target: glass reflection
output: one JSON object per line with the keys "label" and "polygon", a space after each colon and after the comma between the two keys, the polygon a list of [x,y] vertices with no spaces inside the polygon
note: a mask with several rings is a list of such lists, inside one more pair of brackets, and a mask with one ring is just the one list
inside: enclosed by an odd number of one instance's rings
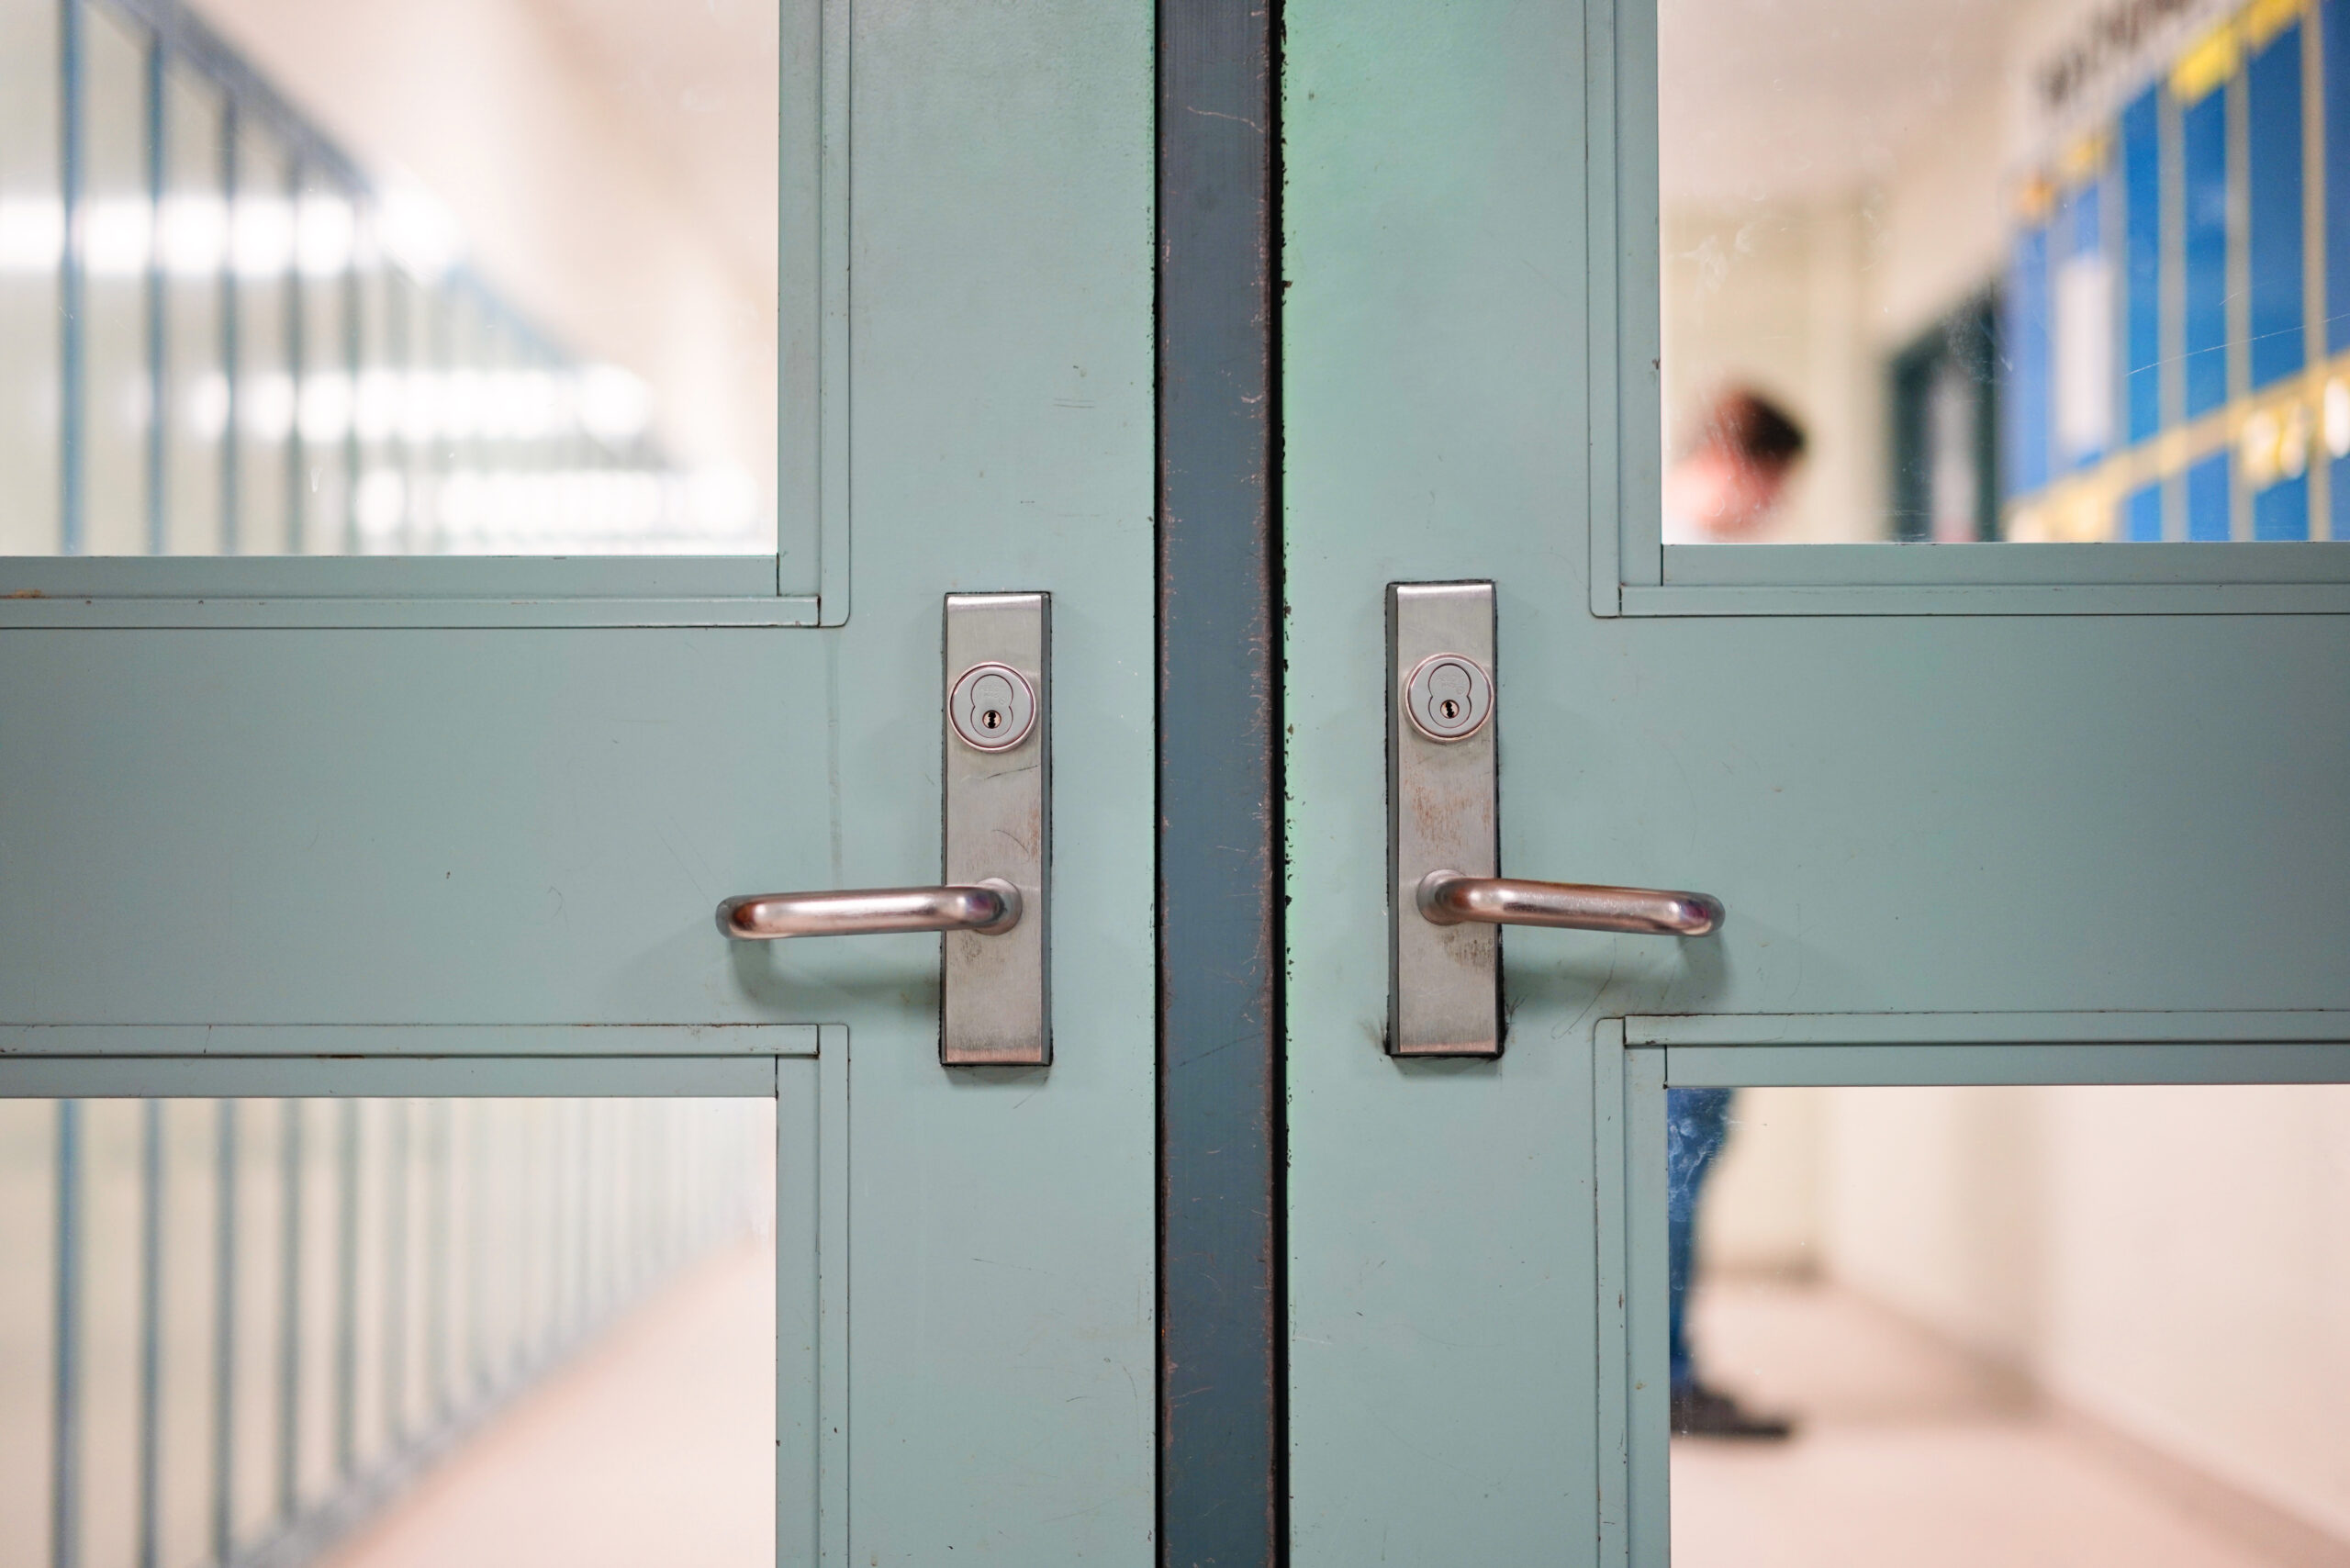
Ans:
{"label": "glass reflection", "polygon": [[716,0],[682,10],[650,0],[504,0],[460,8],[364,0],[0,0],[0,554],[764,553],[774,548],[778,15],[775,0]]}
{"label": "glass reflection", "polygon": [[[2350,536],[2350,0],[1660,0],[1665,446],[1669,542],[2287,541]],[[1796,464],[1723,439],[1723,408],[1759,398],[1809,438]],[[1708,468],[1742,468],[1743,492],[1718,495],[1700,483]]]}

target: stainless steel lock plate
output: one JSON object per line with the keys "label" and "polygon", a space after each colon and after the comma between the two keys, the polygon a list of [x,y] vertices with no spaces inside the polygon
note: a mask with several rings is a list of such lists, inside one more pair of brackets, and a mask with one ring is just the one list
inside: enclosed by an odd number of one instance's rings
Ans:
{"label": "stainless steel lock plate", "polygon": [[1512,924],[1680,938],[1710,937],[1725,919],[1722,902],[1709,894],[1661,889],[1503,879],[1498,874],[1497,736],[1494,587],[1491,583],[1390,584],[1387,589],[1390,933],[1391,991],[1388,1050],[1397,1056],[1496,1057],[1503,1044],[1499,926]]}
{"label": "stainless steel lock plate", "polygon": [[1495,1056],[1502,1045],[1499,932],[1492,924],[1433,924],[1417,908],[1418,884],[1435,869],[1491,878],[1498,866],[1497,767],[1494,675],[1494,603],[1492,583],[1390,584],[1387,589],[1390,930],[1391,1002],[1387,1047],[1396,1056]]}
{"label": "stainless steel lock plate", "polygon": [[996,933],[954,929],[944,935],[940,1060],[950,1066],[1049,1064],[1051,1057],[1049,998],[1050,747],[1049,596],[1040,593],[949,595],[945,604],[944,882],[954,886],[1001,880],[1016,888],[1023,913],[1014,926]]}

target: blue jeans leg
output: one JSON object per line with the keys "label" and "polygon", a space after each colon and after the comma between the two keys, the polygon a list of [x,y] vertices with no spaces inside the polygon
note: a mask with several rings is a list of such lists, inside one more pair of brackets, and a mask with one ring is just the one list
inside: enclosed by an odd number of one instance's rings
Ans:
{"label": "blue jeans leg", "polygon": [[1694,1263],[1696,1215],[1704,1182],[1726,1139],[1733,1089],[1668,1089],[1667,1101],[1669,1313],[1669,1350],[1672,1384],[1677,1389],[1695,1383],[1695,1376],[1685,1329],[1685,1303]]}

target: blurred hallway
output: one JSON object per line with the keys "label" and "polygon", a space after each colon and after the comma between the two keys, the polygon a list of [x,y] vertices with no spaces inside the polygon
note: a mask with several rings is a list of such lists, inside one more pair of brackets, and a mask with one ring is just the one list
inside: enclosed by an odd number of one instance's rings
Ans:
{"label": "blurred hallway", "polygon": [[1678,1568],[1973,1568],[1994,1563],[2021,1568],[2315,1568],[2350,1564],[2350,1542],[2337,1542],[2081,1419],[2037,1404],[2027,1384],[1841,1287],[1733,1277],[1700,1293],[1695,1313],[1713,1377],[1759,1408],[1796,1414],[1803,1425],[1796,1439],[1782,1446],[1677,1439],[1672,1451],[1673,1559]]}
{"label": "blurred hallway", "polygon": [[759,1568],[774,1560],[774,1248],[769,1238],[736,1243],[684,1273],[499,1417],[328,1561],[337,1568],[629,1568],[655,1563],[693,1564],[695,1568]]}

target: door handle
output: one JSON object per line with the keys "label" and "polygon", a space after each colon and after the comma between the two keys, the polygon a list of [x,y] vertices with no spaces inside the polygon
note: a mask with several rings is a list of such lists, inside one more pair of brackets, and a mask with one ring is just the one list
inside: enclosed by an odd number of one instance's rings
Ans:
{"label": "door handle", "polygon": [[773,940],[798,937],[965,931],[993,936],[1016,927],[1024,907],[1017,887],[997,877],[969,885],[893,889],[771,893],[732,898],[719,905],[717,919],[722,934],[738,940]]}
{"label": "door handle", "polygon": [[940,1059],[946,1066],[1046,1065],[1050,1063],[1049,969],[1050,791],[1049,596],[1040,593],[947,595],[944,614],[943,871],[941,886],[773,893],[730,898],[717,907],[718,930],[733,940],[755,941],[832,935],[941,933]]}
{"label": "door handle", "polygon": [[1428,873],[1418,882],[1415,902],[1421,915],[1433,924],[1510,924],[1689,937],[1706,936],[1717,932],[1725,915],[1721,902],[1705,893],[1469,876],[1441,868]]}
{"label": "door handle", "polygon": [[1725,919],[1721,902],[1704,893],[1505,879],[1499,875],[1497,698],[1494,588],[1490,582],[1390,584],[1387,590],[1390,1014],[1386,1048],[1398,1057],[1495,1057],[1503,1045],[1500,925],[1532,925],[1688,938],[1711,936]]}

